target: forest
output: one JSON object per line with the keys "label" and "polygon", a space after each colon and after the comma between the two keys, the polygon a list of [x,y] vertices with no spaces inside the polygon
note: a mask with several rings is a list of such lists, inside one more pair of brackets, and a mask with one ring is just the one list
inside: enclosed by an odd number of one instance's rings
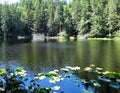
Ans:
{"label": "forest", "polygon": [[102,38],[106,37],[109,38],[120,37],[120,5],[119,0],[73,0],[68,3],[66,0],[20,0],[20,2],[12,4],[8,4],[7,2],[4,4],[0,4],[0,39],[4,41],[8,39],[17,39],[19,35],[20,36],[30,37],[31,38],[33,33],[41,33],[45,35],[46,36],[63,36],[67,38],[72,37],[77,38],[82,35],[87,35],[87,37],[92,38]]}

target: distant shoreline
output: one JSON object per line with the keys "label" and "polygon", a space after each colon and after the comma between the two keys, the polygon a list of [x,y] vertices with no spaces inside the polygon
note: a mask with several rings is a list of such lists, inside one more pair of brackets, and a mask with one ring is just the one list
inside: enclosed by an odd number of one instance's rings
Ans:
{"label": "distant shoreline", "polygon": [[[52,40],[65,41],[67,40],[67,38],[63,36],[45,36],[42,34],[34,34],[32,35],[33,37],[32,41],[44,41],[45,39],[48,40]],[[120,40],[120,38],[114,37],[116,38],[88,38],[83,36],[79,37],[81,36],[77,37],[77,40]],[[76,39],[73,37],[69,37],[68,41],[69,40],[73,40],[72,41]]]}

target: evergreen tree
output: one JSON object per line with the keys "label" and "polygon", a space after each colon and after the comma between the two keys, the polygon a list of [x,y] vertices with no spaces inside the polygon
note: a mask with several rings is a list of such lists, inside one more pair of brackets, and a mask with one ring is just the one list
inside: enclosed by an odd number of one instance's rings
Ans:
{"label": "evergreen tree", "polygon": [[85,34],[90,32],[91,30],[91,25],[92,25],[91,21],[92,9],[90,0],[80,0],[79,4],[80,3],[81,10],[80,21],[78,24],[79,35],[80,34]]}
{"label": "evergreen tree", "polygon": [[96,0],[98,1],[94,0],[91,0],[92,8],[93,13],[92,14],[92,26],[90,34],[90,37],[105,37],[107,33],[106,28],[105,30],[106,24],[106,22],[104,14],[104,10],[107,3],[107,0]]}
{"label": "evergreen tree", "polygon": [[[118,9],[120,9],[120,7],[118,5],[119,4],[119,0],[109,0],[109,2],[108,2],[108,16],[107,19],[108,19],[108,22],[107,25],[108,25],[109,37],[111,36],[113,32],[115,32],[119,30],[120,27],[119,22],[120,19],[119,19],[120,14],[119,12]],[[119,8],[118,7],[119,7]]]}
{"label": "evergreen tree", "polygon": [[11,4],[0,4],[0,38],[2,38],[5,40],[9,38],[13,38],[16,39],[18,35],[19,36],[27,36],[31,37],[32,32],[33,33],[44,33],[45,35],[52,36],[58,36],[60,32],[65,32],[65,36],[69,38],[69,37],[73,36],[73,37],[77,38],[77,35],[80,35],[89,34],[89,37],[101,37],[120,36],[120,9],[120,5],[119,0],[73,0],[70,2],[68,4],[66,0],[20,0],[20,2],[19,3]]}
{"label": "evergreen tree", "polygon": [[55,2],[55,6],[54,19],[55,26],[56,28],[55,29],[57,33],[61,32],[62,31],[63,17],[63,4],[60,0],[56,0]]}
{"label": "evergreen tree", "polygon": [[73,30],[72,17],[72,16],[70,12],[71,9],[70,6],[65,5],[64,8],[64,15],[63,13],[64,17],[64,28],[66,35],[65,33],[65,37],[70,38],[68,37],[72,36]]}
{"label": "evergreen tree", "polygon": [[22,6],[20,7],[24,8],[22,10],[22,17],[21,18],[24,25],[23,24],[24,28],[22,34],[23,35],[31,36],[32,32],[33,24],[33,16],[34,12],[32,11],[33,9],[33,5],[32,0],[23,0]]}
{"label": "evergreen tree", "polygon": [[46,35],[46,32],[45,32],[47,29],[47,12],[45,8],[46,8],[46,2],[45,2],[41,0],[36,0],[35,6],[34,19],[34,29],[33,27],[34,31],[34,32],[45,33]]}
{"label": "evergreen tree", "polygon": [[47,24],[48,30],[48,35],[51,36],[55,36],[57,34],[56,29],[54,32],[54,26],[55,28],[54,23],[54,10],[53,1],[51,0],[50,4],[49,2],[48,13],[48,20]]}
{"label": "evergreen tree", "polygon": [[1,13],[2,11],[1,16],[2,20],[1,21],[1,27],[2,31],[1,34],[4,41],[6,41],[10,34],[9,32],[10,32],[11,23],[10,18],[10,13],[8,4],[4,4],[6,5],[2,6],[2,10]]}
{"label": "evergreen tree", "polygon": [[1,22],[2,18],[1,19],[2,9],[2,5],[0,3],[0,38],[1,40],[2,33],[1,24],[2,26]]}

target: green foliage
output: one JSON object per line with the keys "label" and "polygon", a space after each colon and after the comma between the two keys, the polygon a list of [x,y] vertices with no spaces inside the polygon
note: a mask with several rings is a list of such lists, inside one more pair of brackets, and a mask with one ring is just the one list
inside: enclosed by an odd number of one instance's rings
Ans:
{"label": "green foliage", "polygon": [[115,79],[119,79],[120,77],[120,73],[113,72],[107,71],[105,72],[103,72],[103,73],[106,78]]}
{"label": "green foliage", "polygon": [[[92,74],[95,76],[91,78],[80,79],[76,78],[78,82],[84,85],[86,89],[90,86],[94,88],[94,89],[98,88],[102,88],[103,85],[101,84],[104,84],[99,81],[100,80],[107,83],[111,87],[118,89],[119,89],[120,77],[120,73],[107,71],[103,71],[103,69],[95,66],[96,65],[89,65],[91,66],[87,67],[80,69],[81,68],[77,66],[75,67],[67,66],[63,68],[59,69],[61,70],[56,70],[56,69],[52,71],[41,73],[40,73],[33,78],[32,79],[29,75],[28,77],[26,72],[23,68],[19,67],[14,70],[10,69],[0,69],[0,88],[1,86],[0,92],[4,92],[21,93],[32,93],[30,92],[39,93],[50,93],[58,90],[62,87],[57,85],[59,84],[57,83],[64,82],[64,80],[68,80],[70,83],[71,78],[74,78],[75,80],[75,75],[82,75],[84,73],[85,75],[85,73],[91,77]],[[41,82],[47,82],[54,85],[55,83],[55,86],[47,87],[43,87],[41,86]],[[26,75],[23,76],[22,73],[26,73]],[[26,88],[26,83],[29,84]],[[87,91],[89,91],[88,89]],[[83,86],[82,87],[83,89]]]}
{"label": "green foliage", "polygon": [[6,69],[0,69],[0,76],[2,76],[7,73]]}
{"label": "green foliage", "polygon": [[92,25],[91,21],[92,11],[93,11],[91,7],[91,3],[90,0],[82,0],[78,3],[80,3],[79,8],[81,5],[81,11],[80,12],[81,14],[80,15],[81,17],[79,23],[78,21],[78,26],[79,34],[85,34],[90,32],[91,30],[91,25]]}
{"label": "green foliage", "polygon": [[[113,87],[114,88],[119,89],[119,84],[120,80],[119,82],[120,78],[120,73],[109,71],[103,71],[103,68],[96,67],[95,65],[90,65],[90,66],[83,69],[83,71],[88,72],[94,74],[94,73],[97,74],[97,78],[98,80],[96,81],[100,80],[109,84],[109,86]],[[100,87],[101,85],[97,82],[93,80],[91,83],[91,80],[82,79],[81,83],[82,82],[85,86],[90,86],[91,85],[96,87]]]}
{"label": "green foliage", "polygon": [[119,37],[120,25],[120,5],[119,0],[92,0],[73,0],[68,4],[63,0],[20,0],[20,2],[19,3],[11,4],[0,4],[0,36],[3,40],[7,40],[9,38],[13,39],[17,39],[18,36],[22,36],[29,37],[31,38],[31,34],[34,33],[41,33],[45,35],[46,36],[57,36],[62,32],[66,33],[65,36],[67,38],[72,37],[70,36],[77,38],[77,35],[81,35],[88,34],[89,37],[99,37],[97,38],[106,37]]}
{"label": "green foliage", "polygon": [[49,88],[41,88],[34,90],[34,93],[50,93],[51,89]]}

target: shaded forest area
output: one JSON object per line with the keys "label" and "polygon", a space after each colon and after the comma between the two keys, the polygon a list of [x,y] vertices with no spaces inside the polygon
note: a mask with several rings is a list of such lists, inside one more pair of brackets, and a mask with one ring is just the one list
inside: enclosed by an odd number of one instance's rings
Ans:
{"label": "shaded forest area", "polygon": [[76,38],[80,35],[84,35],[87,34],[89,38],[90,37],[94,38],[113,37],[120,37],[120,4],[119,0],[73,0],[69,3],[68,4],[66,0],[20,0],[20,2],[14,4],[10,4],[4,3],[6,4],[0,4],[0,39],[6,41],[4,40],[11,39],[17,39],[18,36],[24,36],[31,37],[33,32],[34,33],[42,33],[46,36],[57,36],[61,35],[66,37],[68,38],[72,36]]}

